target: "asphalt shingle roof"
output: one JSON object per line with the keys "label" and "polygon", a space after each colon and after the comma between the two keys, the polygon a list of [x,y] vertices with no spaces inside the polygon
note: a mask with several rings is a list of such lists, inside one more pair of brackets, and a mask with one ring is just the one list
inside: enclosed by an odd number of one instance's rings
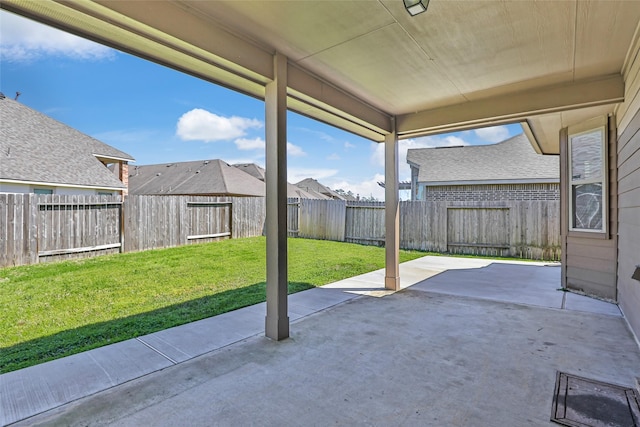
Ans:
{"label": "asphalt shingle roof", "polygon": [[[291,198],[314,199],[327,199],[329,198],[319,193],[311,192],[307,191],[287,182],[287,197]],[[264,182],[266,173],[265,169],[254,163],[246,163],[244,164],[235,164],[233,166]]]}
{"label": "asphalt shingle roof", "polygon": [[335,192],[329,188],[323,185],[316,180],[312,178],[307,178],[303,180],[294,185],[308,192],[319,194],[326,196],[333,199],[344,200],[344,197]]}
{"label": "asphalt shingle roof", "polygon": [[167,195],[210,195],[233,196],[265,196],[265,184],[260,180],[218,159],[184,162],[136,166],[129,169],[129,190],[130,194]]}
{"label": "asphalt shingle roof", "polygon": [[441,182],[499,181],[548,180],[552,182],[559,182],[559,161],[558,156],[541,155],[536,153],[525,135],[521,134],[494,145],[431,148],[409,149],[407,155],[407,163],[419,167],[418,182],[436,183]]}
{"label": "asphalt shingle roof", "polygon": [[0,96],[0,179],[45,183],[87,186],[101,188],[124,188],[123,183],[95,156],[122,159],[128,161],[135,160],[131,156],[28,107],[14,100]]}

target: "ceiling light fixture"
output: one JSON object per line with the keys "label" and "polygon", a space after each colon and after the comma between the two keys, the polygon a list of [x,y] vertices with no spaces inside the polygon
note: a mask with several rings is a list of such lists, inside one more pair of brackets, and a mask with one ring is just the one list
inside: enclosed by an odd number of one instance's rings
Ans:
{"label": "ceiling light fixture", "polygon": [[403,0],[405,8],[411,16],[415,16],[426,11],[430,0]]}

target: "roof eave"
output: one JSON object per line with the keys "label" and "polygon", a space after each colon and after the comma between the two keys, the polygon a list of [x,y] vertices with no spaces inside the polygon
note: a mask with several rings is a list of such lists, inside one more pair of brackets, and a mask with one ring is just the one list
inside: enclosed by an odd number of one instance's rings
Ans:
{"label": "roof eave", "polygon": [[450,186],[473,185],[497,185],[520,184],[537,184],[558,183],[560,182],[559,178],[526,178],[524,179],[490,180],[492,179],[484,180],[476,180],[454,181],[418,181],[418,185],[433,186]]}
{"label": "roof eave", "polygon": [[9,179],[0,178],[0,183],[22,184],[27,185],[37,185],[54,187],[77,188],[81,188],[101,190],[120,191],[127,188],[123,183],[121,187],[111,186],[92,185],[84,184],[77,184],[61,183],[42,181],[19,180]]}

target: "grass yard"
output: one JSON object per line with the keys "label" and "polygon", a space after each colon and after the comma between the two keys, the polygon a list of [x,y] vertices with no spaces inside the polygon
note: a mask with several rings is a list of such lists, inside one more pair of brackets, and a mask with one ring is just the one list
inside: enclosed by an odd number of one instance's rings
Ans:
{"label": "grass yard", "polygon": [[[265,238],[259,237],[100,257],[74,261],[0,269],[0,373],[7,372],[226,312],[264,301],[266,270]],[[378,269],[384,268],[384,248],[336,242],[289,238],[289,293],[293,293]],[[400,251],[401,262],[424,256],[422,252]]]}

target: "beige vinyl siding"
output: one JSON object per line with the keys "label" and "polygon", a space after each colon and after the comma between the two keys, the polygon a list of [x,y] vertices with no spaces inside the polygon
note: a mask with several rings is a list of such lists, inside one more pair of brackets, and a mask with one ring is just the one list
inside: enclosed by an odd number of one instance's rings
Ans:
{"label": "beige vinyl siding", "polygon": [[616,159],[617,155],[616,146],[615,122],[610,118],[609,124],[608,159],[608,210],[607,214],[608,224],[607,233],[569,232],[568,205],[569,201],[568,182],[568,136],[565,129],[561,134],[560,158],[561,178],[561,231],[563,251],[562,262],[562,282],[564,287],[597,296],[613,300],[617,300],[616,272],[617,254],[617,198]]}
{"label": "beige vinyl siding", "polygon": [[635,269],[640,263],[640,35],[637,34],[623,71],[623,75],[625,82],[625,102],[617,106],[616,115],[618,122],[617,164],[618,168],[617,185],[619,208],[617,219],[619,226],[618,257],[617,273],[618,277],[618,297],[620,306],[636,336],[640,339],[640,282],[631,278]]}
{"label": "beige vinyl siding", "polygon": [[[619,240],[618,251],[619,255],[618,272],[618,282],[620,306],[636,335],[640,337],[640,282],[631,278],[635,268],[640,264],[640,106],[635,106],[636,110],[630,120],[622,120],[629,124],[619,132],[618,155],[618,170],[619,212],[618,216],[619,226]],[[625,113],[632,114],[628,108]],[[632,86],[638,91],[638,85]]]}

